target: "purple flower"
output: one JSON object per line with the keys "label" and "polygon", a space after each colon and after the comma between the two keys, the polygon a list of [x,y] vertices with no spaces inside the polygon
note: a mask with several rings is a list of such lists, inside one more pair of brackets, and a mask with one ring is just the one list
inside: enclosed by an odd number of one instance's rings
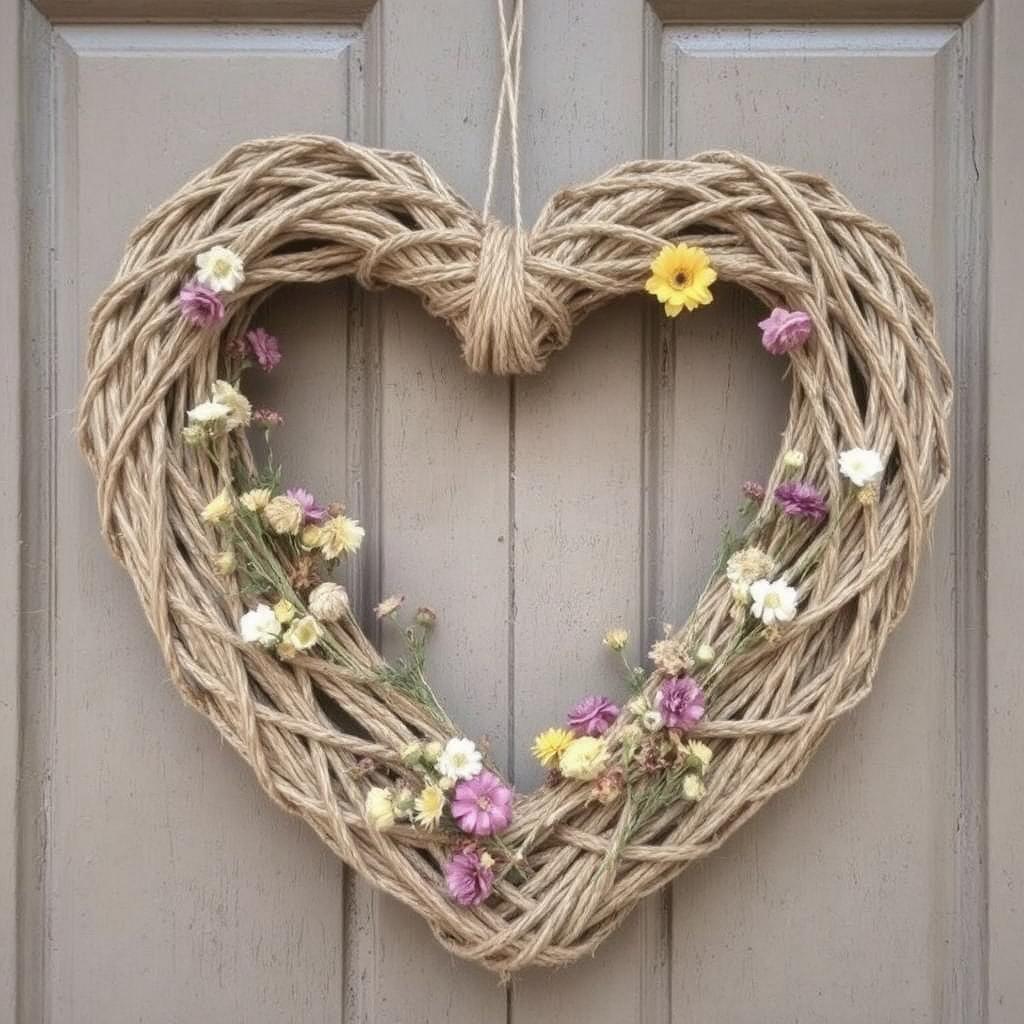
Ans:
{"label": "purple flower", "polygon": [[284,418],[282,414],[274,410],[266,408],[261,408],[254,411],[252,415],[252,424],[258,426],[269,428],[281,426],[284,422]]}
{"label": "purple flower", "polygon": [[277,338],[261,327],[257,327],[247,332],[245,339],[249,352],[263,370],[268,372],[275,368],[282,358]]}
{"label": "purple flower", "polygon": [[665,680],[660,687],[654,703],[662,715],[666,727],[685,731],[691,729],[703,718],[705,711],[705,695],[698,682],[690,676],[682,676]]}
{"label": "purple flower", "polygon": [[301,506],[304,517],[304,523],[322,523],[327,517],[327,509],[317,503],[313,495],[303,488],[291,488],[286,491],[286,496],[297,502]]}
{"label": "purple flower", "polygon": [[763,501],[766,493],[763,485],[758,482],[749,480],[744,482],[741,489],[745,497],[754,502],[759,503]]}
{"label": "purple flower", "polygon": [[218,322],[223,318],[225,311],[224,305],[217,293],[193,279],[183,286],[179,294],[179,304],[182,315],[190,324],[200,327],[207,327]]}
{"label": "purple flower", "polygon": [[451,806],[452,814],[460,828],[465,832],[475,835],[493,835],[503,830],[508,826],[511,816],[512,792],[497,776],[487,770],[474,777],[457,784]]}
{"label": "purple flower", "polygon": [[479,852],[473,848],[468,848],[452,856],[445,866],[445,874],[449,893],[456,902],[463,906],[476,906],[485,901],[491,893],[494,879],[493,870],[484,863]]}
{"label": "purple flower", "polygon": [[768,318],[758,323],[763,332],[762,344],[770,354],[779,355],[787,353],[801,346],[811,337],[814,328],[810,315],[802,311],[790,311],[782,307],[775,307]]}
{"label": "purple flower", "polygon": [[810,520],[817,523],[825,519],[828,513],[828,503],[814,485],[797,481],[791,481],[779,485],[775,491],[775,499],[785,514],[794,518]]}
{"label": "purple flower", "polygon": [[577,736],[601,737],[620,714],[620,708],[603,696],[592,695],[585,698],[575,706],[569,714],[567,720],[569,726]]}

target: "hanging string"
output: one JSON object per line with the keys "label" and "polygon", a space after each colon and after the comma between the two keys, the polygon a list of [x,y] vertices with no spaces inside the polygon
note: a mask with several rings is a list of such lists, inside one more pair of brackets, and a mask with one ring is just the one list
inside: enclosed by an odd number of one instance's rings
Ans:
{"label": "hanging string", "polygon": [[523,225],[521,207],[521,198],[519,164],[518,113],[521,73],[521,58],[525,0],[512,0],[512,16],[510,22],[506,15],[505,0],[496,0],[498,12],[502,47],[502,79],[492,139],[487,185],[483,210],[485,221],[490,214],[504,123],[507,113],[510,130],[510,155],[515,226],[520,230]]}

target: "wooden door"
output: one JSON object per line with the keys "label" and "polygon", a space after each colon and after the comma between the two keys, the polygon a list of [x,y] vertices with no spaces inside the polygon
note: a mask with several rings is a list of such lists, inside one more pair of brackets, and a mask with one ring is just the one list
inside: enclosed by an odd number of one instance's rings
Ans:
{"label": "wooden door", "polygon": [[[420,920],[346,871],[305,826],[269,805],[248,769],[173,692],[128,582],[103,548],[95,517],[93,483],[72,438],[89,305],[112,274],[128,231],[150,207],[233,144],[248,137],[314,131],[420,153],[469,200],[481,202],[499,70],[495,7],[482,0],[2,0],[0,7],[0,216],[2,345],[0,440],[5,607],[0,648],[1,866],[0,1018],[21,1024],[206,1022],[759,1021],[1015,1022],[1024,1018],[1024,831],[1020,826],[1021,630],[1015,626],[1024,474],[1019,456],[1017,267],[1022,221],[1021,5],[1009,0],[715,0],[528,0],[521,113],[524,201],[531,216],[554,189],[643,154],[677,156],[724,146],[831,176],[855,204],[897,227],[938,301],[942,340],[957,375],[956,471],[907,620],[888,646],[873,697],[838,726],[803,777],[714,856],[647,901],[593,959],[559,973],[527,972],[506,991],[490,976],[443,953]],[[699,317],[667,328],[642,298],[620,302],[586,323],[541,377],[511,381],[470,376],[451,337],[406,294],[365,294],[341,284],[280,292],[267,316],[287,348],[288,368],[263,393],[287,414],[281,456],[311,484],[347,498],[369,530],[354,589],[363,610],[394,589],[440,609],[442,624],[431,652],[432,679],[467,732],[486,736],[521,788],[539,782],[527,753],[532,734],[608,674],[599,639],[609,625],[627,625],[639,650],[692,605],[741,481],[767,466],[783,422],[787,384],[749,336],[755,302],[730,287]]]}

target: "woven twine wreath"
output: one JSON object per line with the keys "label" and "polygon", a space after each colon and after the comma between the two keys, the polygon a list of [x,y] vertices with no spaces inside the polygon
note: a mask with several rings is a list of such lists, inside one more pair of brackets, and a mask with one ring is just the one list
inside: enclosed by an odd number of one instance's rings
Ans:
{"label": "woven twine wreath", "polygon": [[[634,161],[553,197],[531,231],[513,230],[472,210],[419,158],[310,135],[240,144],[147,217],[131,237],[117,277],[94,308],[79,437],[98,482],[102,531],[133,579],[176,686],[250,764],[266,792],[281,806],[305,819],[348,866],[422,914],[446,949],[505,974],[531,964],[563,965],[593,951],[641,899],[716,848],[772,795],[797,778],[834,721],[867,695],[886,637],[904,612],[932,515],[951,468],[945,427],[952,380],[934,336],[933,301],[908,266],[897,234],[859,212],[825,179],[727,152],[708,152],[685,161]],[[516,798],[514,820],[501,839],[520,853],[524,871],[500,873],[486,904],[460,907],[446,894],[442,866],[451,853],[451,835],[398,826],[383,832],[369,826],[363,808],[367,787],[405,777],[401,751],[412,741],[447,740],[458,732],[381,680],[381,656],[352,619],[330,628],[353,668],[301,654],[286,662],[239,636],[237,622],[245,608],[237,589],[213,572],[217,535],[197,515],[224,481],[180,436],[187,409],[210,394],[222,341],[244,334],[258,305],[278,286],[353,276],[365,289],[396,285],[418,294],[429,312],[449,323],[472,370],[504,374],[540,372],[553,352],[568,344],[574,323],[617,296],[643,291],[653,253],[680,241],[706,249],[721,280],[740,285],[766,303],[808,311],[815,325],[815,342],[791,353],[792,397],[781,448],[806,452],[805,476],[830,495],[842,494],[837,453],[852,446],[876,448],[887,464],[876,505],[847,504],[801,588],[800,613],[788,627],[730,660],[709,693],[706,718],[692,732],[715,751],[702,802],[669,807],[622,846],[624,796],[602,805],[570,779]],[[219,326],[202,330],[183,321],[175,304],[183,273],[213,244],[244,254],[246,275]],[[722,644],[733,624],[729,584],[715,575],[677,636]],[[786,526],[765,501],[747,536],[785,561]],[[244,464],[252,460],[243,431],[224,441]],[[606,735],[614,751],[630,717],[625,713]]]}

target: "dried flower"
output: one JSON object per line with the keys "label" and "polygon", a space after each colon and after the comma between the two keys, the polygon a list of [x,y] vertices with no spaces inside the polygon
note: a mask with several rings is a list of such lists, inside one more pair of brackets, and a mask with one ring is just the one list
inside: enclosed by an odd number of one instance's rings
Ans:
{"label": "dried flower", "polygon": [[619,797],[624,789],[625,779],[624,773],[619,769],[614,769],[603,774],[596,779],[591,790],[594,799],[601,804],[609,804]]}
{"label": "dried flower", "polygon": [[230,407],[217,401],[209,401],[198,404],[187,412],[189,423],[212,428],[224,425],[231,411]]}
{"label": "dried flower", "polygon": [[247,510],[254,513],[258,513],[265,509],[271,498],[272,493],[270,489],[266,488],[249,489],[241,495],[239,499],[240,504]]}
{"label": "dried flower", "polygon": [[462,831],[474,835],[493,835],[504,830],[511,820],[512,806],[512,791],[495,775],[488,771],[484,771],[474,777],[457,783],[451,805],[452,816]]}
{"label": "dried flower", "polygon": [[193,326],[204,328],[211,326],[223,319],[225,312],[224,304],[214,291],[193,280],[185,284],[179,292],[178,302],[182,317]]}
{"label": "dried flower", "polygon": [[798,470],[803,468],[806,460],[805,455],[802,451],[794,449],[789,449],[784,453],[782,462],[785,468]]}
{"label": "dried flower", "polygon": [[185,444],[193,447],[203,444],[209,436],[209,432],[207,428],[198,424],[192,424],[182,429],[182,437]]}
{"label": "dried flower", "polygon": [[760,482],[749,480],[743,483],[741,489],[744,496],[749,500],[755,503],[760,503],[764,500],[766,492],[764,487]]}
{"label": "dried flower", "polygon": [[299,540],[301,547],[308,551],[318,548],[322,539],[322,531],[320,527],[316,525],[311,524],[303,527],[300,536]]}
{"label": "dried flower", "polygon": [[715,660],[716,654],[714,647],[707,643],[699,645],[695,653],[696,661],[701,665],[709,665]]}
{"label": "dried flower", "polygon": [[656,695],[655,704],[669,729],[690,730],[703,718],[705,711],[705,695],[698,682],[689,675],[666,680],[661,685]]}
{"label": "dried flower", "polygon": [[423,749],[423,758],[430,765],[434,766],[444,749],[442,744],[435,740],[427,743]]}
{"label": "dried flower", "polygon": [[598,736],[603,735],[620,714],[620,707],[603,696],[590,695],[579,702],[568,714],[567,723],[577,736]]}
{"label": "dried flower", "polygon": [[245,336],[246,349],[264,371],[269,372],[279,364],[281,357],[278,339],[261,327],[257,327],[248,331]]}
{"label": "dried flower", "polygon": [[569,730],[562,728],[550,728],[540,733],[535,739],[532,749],[534,755],[543,766],[547,767],[558,761],[562,754],[573,740],[575,735]]}
{"label": "dried flower", "polygon": [[641,720],[642,727],[649,732],[656,732],[662,729],[665,724],[664,718],[660,711],[653,708],[649,708],[642,713]]}
{"label": "dried flower", "polygon": [[306,554],[298,556],[288,573],[288,578],[291,585],[296,591],[305,591],[316,586],[320,581],[320,577],[314,557]]}
{"label": "dried flower", "polygon": [[232,250],[224,246],[216,245],[196,256],[196,280],[214,292],[233,291],[244,281],[244,265],[242,259]]}
{"label": "dried flower", "polygon": [[615,651],[620,651],[624,650],[628,642],[629,636],[628,632],[623,629],[610,629],[604,636],[602,642],[609,649]]}
{"label": "dried flower", "polygon": [[382,620],[394,614],[400,608],[404,601],[404,595],[391,595],[383,600],[375,606],[374,611],[375,615],[378,620]]}
{"label": "dried flower", "polygon": [[225,420],[226,427],[230,430],[240,426],[244,427],[250,424],[252,412],[251,404],[245,396],[228,382],[223,380],[216,380],[212,392],[212,399],[214,403],[226,406],[229,411]]}
{"label": "dried flower", "polygon": [[252,417],[252,424],[258,427],[262,427],[268,429],[281,426],[284,422],[284,417],[280,412],[267,408],[261,408],[254,411]]}
{"label": "dried flower", "polygon": [[858,503],[864,507],[869,507],[877,504],[878,498],[878,488],[872,485],[868,485],[857,490],[856,495]]}
{"label": "dried flower", "polygon": [[792,621],[796,614],[798,598],[796,589],[788,585],[784,577],[774,581],[763,579],[754,582],[750,587],[750,595],[752,600],[751,613],[768,627],[779,622]]}
{"label": "dried flower", "polygon": [[492,891],[494,879],[493,871],[489,865],[485,864],[481,855],[475,848],[469,848],[454,855],[445,866],[446,882],[450,896],[461,906],[477,906],[484,902]]}
{"label": "dried flower", "polygon": [[337,558],[346,553],[353,553],[358,550],[365,535],[365,531],[358,522],[343,515],[336,515],[326,521],[321,528],[320,548],[326,558],[332,560]]}
{"label": "dried flower", "polygon": [[676,675],[685,670],[687,662],[686,652],[681,642],[673,637],[668,637],[654,643],[649,652],[649,657],[659,671],[668,675]]}
{"label": "dried flower", "polygon": [[236,568],[236,556],[232,550],[226,550],[219,553],[214,560],[214,566],[217,573],[222,576],[229,576],[233,574]]}
{"label": "dried flower", "polygon": [[203,521],[212,524],[219,524],[230,518],[233,513],[233,505],[229,491],[225,487],[205,506],[200,515]]}
{"label": "dried flower", "polygon": [[327,514],[326,508],[318,504],[314,496],[308,491],[303,488],[289,488],[286,492],[286,496],[297,502],[303,510],[304,524],[319,524],[326,518]]}
{"label": "dried flower", "polygon": [[651,275],[645,285],[645,289],[664,305],[665,314],[670,317],[676,317],[684,308],[691,311],[702,305],[710,304],[713,298],[709,288],[718,277],[706,252],[700,247],[679,244],[665,246],[651,264]]}
{"label": "dried flower", "polygon": [[429,830],[435,828],[439,822],[446,804],[446,797],[444,792],[437,784],[431,784],[424,787],[415,801],[416,823]]}
{"label": "dried flower", "polygon": [[280,495],[271,499],[264,508],[263,513],[266,522],[275,533],[283,535],[297,535],[303,523],[304,513],[302,507],[295,499],[284,495]]}
{"label": "dried flower", "polygon": [[257,643],[266,648],[274,647],[278,643],[282,627],[271,607],[263,603],[259,603],[256,608],[246,612],[242,615],[239,625],[240,635],[244,641]]}
{"label": "dried flower", "polygon": [[421,606],[416,610],[415,620],[419,625],[425,629],[431,629],[436,625],[437,619],[437,614],[432,608],[425,606]]}
{"label": "dried flower", "polygon": [[736,552],[729,558],[726,564],[726,575],[728,580],[735,584],[750,584],[756,580],[770,575],[774,571],[775,563],[769,555],[757,547],[747,547]]}
{"label": "dried flower", "polygon": [[776,307],[767,318],[757,324],[763,331],[762,344],[770,354],[779,355],[787,353],[803,345],[813,334],[813,323],[809,315],[802,311],[790,311],[782,307]]}
{"label": "dried flower", "polygon": [[881,456],[877,451],[870,449],[853,448],[841,452],[839,456],[839,465],[840,473],[847,478],[857,487],[861,488],[876,484],[881,478],[884,468],[884,464]]}
{"label": "dried flower", "polygon": [[381,831],[391,828],[395,823],[395,812],[393,799],[391,794],[388,790],[381,787],[372,787],[367,793],[365,801],[365,812],[368,823],[376,830]]}
{"label": "dried flower", "polygon": [[308,650],[317,644],[323,636],[322,627],[312,615],[306,615],[292,623],[283,638],[284,642],[288,643],[298,651]]}
{"label": "dried flower", "polygon": [[706,785],[697,773],[685,773],[683,780],[682,791],[685,799],[692,802],[699,802],[706,794]]}
{"label": "dried flower", "polygon": [[587,781],[591,781],[601,774],[605,767],[608,757],[607,742],[603,738],[583,736],[573,740],[562,753],[559,760],[559,768],[564,777]]}
{"label": "dried flower", "polygon": [[437,761],[437,770],[441,775],[463,780],[473,778],[482,772],[482,756],[473,741],[465,737],[449,739]]}
{"label": "dried flower", "polygon": [[280,599],[274,606],[274,612],[279,622],[283,625],[289,624],[295,617],[296,613],[296,609],[293,603],[286,599]]}
{"label": "dried flower", "polygon": [[684,754],[686,761],[686,767],[700,770],[701,774],[710,764],[713,756],[710,747],[698,740],[689,740],[684,749]]}
{"label": "dried flower", "polygon": [[310,592],[307,603],[310,611],[318,620],[332,622],[339,620],[345,613],[349,607],[349,599],[344,587],[329,581],[320,584]]}
{"label": "dried flower", "polygon": [[775,500],[785,514],[793,518],[809,520],[816,523],[821,522],[828,515],[828,502],[813,484],[797,481],[781,483],[775,490]]}

